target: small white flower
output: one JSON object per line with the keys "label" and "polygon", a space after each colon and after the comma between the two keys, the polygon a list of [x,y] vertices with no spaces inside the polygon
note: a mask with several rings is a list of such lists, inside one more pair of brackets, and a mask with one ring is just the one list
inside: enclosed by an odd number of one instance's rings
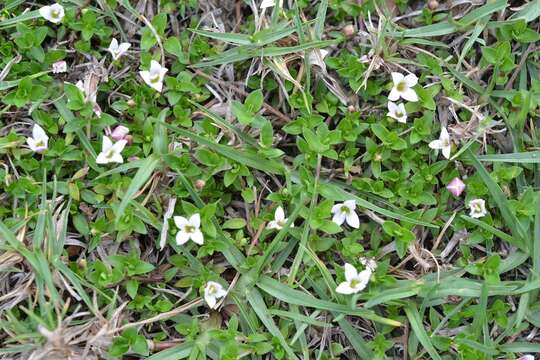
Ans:
{"label": "small white flower", "polygon": [[408,101],[414,102],[418,102],[418,97],[414,89],[412,89],[418,82],[418,78],[413,74],[409,74],[405,76],[400,73],[394,72],[391,74],[393,81],[393,87],[388,97],[389,100],[393,101],[397,101],[400,97]]}
{"label": "small white flower", "polygon": [[113,38],[108,48],[108,50],[111,54],[113,60],[118,60],[122,55],[126,53],[129,48],[130,48],[131,44],[127,42],[121,43],[119,44],[117,40]]}
{"label": "small white flower", "polygon": [[470,210],[470,214],[469,215],[474,218],[479,218],[484,216],[488,213],[487,212],[484,199],[474,199],[469,201],[468,206]]}
{"label": "small white flower", "polygon": [[61,22],[64,16],[64,10],[63,6],[57,3],[55,3],[49,6],[44,6],[39,9],[39,12],[42,17],[47,20],[53,23],[57,23]]}
{"label": "small white flower", "polygon": [[387,116],[391,117],[402,123],[406,123],[407,118],[407,114],[403,103],[397,104],[391,101],[389,101],[387,107],[388,107],[388,111]]}
{"label": "small white flower", "polygon": [[221,284],[213,281],[208,281],[205,287],[204,292],[204,298],[207,304],[211,309],[216,309],[217,299],[225,297],[227,295],[227,291],[223,287]]}
{"label": "small white flower", "polygon": [[442,150],[442,153],[444,157],[448,159],[450,158],[451,148],[451,143],[449,134],[446,128],[442,127],[440,136],[438,140],[434,140],[429,143],[429,147],[436,150]]}
{"label": "small white flower", "polygon": [[67,63],[64,61],[58,61],[52,64],[52,72],[55,74],[61,73],[65,73],[67,70]]}
{"label": "small white flower", "polygon": [[163,67],[156,61],[152,60],[149,70],[140,71],[139,73],[142,78],[146,84],[155,89],[156,91],[161,92],[162,90],[164,77],[168,70],[167,68]]}
{"label": "small white flower", "polygon": [[343,203],[336,204],[332,207],[331,211],[334,215],[333,216],[332,221],[338,225],[342,225],[346,221],[348,225],[354,228],[359,228],[359,220],[358,216],[355,211],[356,205],[354,200],[348,200]]}
{"label": "small white flower", "polygon": [[363,257],[361,258],[360,259],[360,263],[366,267],[366,268],[372,272],[373,272],[376,270],[377,266],[377,264],[375,260],[371,258]]}
{"label": "small white flower", "polygon": [[535,357],[532,355],[526,354],[528,355],[524,355],[522,356],[518,359],[516,360],[535,360]]}
{"label": "small white flower", "polygon": [[178,245],[182,245],[186,243],[190,239],[197,244],[203,245],[204,241],[203,233],[201,232],[200,227],[201,222],[200,220],[200,216],[197,212],[188,219],[181,216],[174,216],[174,221],[176,225],[179,230],[176,236],[176,241]]}
{"label": "small white flower", "polygon": [[[288,220],[285,216],[284,209],[280,206],[278,206],[275,211],[274,218],[274,220],[270,221],[267,225],[267,229],[274,229],[281,230],[286,224]],[[294,227],[294,224],[291,224],[290,227]]]}
{"label": "small white flower", "polygon": [[38,124],[34,124],[32,131],[32,137],[27,137],[27,143],[31,150],[35,152],[40,153],[44,152],[48,147],[48,142],[49,138],[42,127],[41,128]]}
{"label": "small white flower", "polygon": [[92,104],[93,110],[97,117],[100,118],[102,113],[100,107],[97,103],[97,86],[90,81],[90,77],[86,77],[84,81],[80,80],[74,85],[83,93],[85,102],[89,102]]}
{"label": "small white flower", "polygon": [[103,136],[102,151],[98,155],[96,159],[96,163],[100,164],[115,163],[123,163],[123,158],[121,153],[127,143],[127,140],[121,140],[113,144],[110,138],[106,136]]}
{"label": "small white flower", "polygon": [[275,0],[263,0],[260,5],[260,8],[263,9],[275,6]]}
{"label": "small white flower", "polygon": [[344,267],[345,271],[345,277],[346,281],[340,283],[336,289],[337,294],[338,293],[347,295],[357,293],[362,290],[366,287],[368,283],[372,273],[372,271],[368,269],[358,272],[351,264],[345,263]]}

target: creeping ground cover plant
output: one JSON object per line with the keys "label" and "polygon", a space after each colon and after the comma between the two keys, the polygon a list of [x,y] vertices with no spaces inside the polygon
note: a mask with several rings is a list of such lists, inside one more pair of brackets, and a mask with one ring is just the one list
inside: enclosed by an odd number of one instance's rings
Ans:
{"label": "creeping ground cover plant", "polygon": [[207,359],[392,359],[535,360],[540,352],[540,0],[291,0],[155,0],[44,1],[7,0],[0,2],[0,359],[148,359],[152,360]]}

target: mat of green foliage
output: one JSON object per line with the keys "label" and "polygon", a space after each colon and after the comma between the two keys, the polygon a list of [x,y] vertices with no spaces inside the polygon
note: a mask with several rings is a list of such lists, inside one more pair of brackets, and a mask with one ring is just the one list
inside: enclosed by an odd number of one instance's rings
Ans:
{"label": "mat of green foliage", "polygon": [[540,349],[540,166],[540,20],[540,1],[482,0],[234,0],[63,0],[59,3],[2,0],[0,10],[0,358],[5,359],[342,359],[532,359]]}

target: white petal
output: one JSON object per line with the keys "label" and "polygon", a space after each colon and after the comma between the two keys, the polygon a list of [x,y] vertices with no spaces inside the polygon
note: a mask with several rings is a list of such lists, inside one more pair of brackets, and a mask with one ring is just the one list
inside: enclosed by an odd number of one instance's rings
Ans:
{"label": "white petal", "polygon": [[119,52],[120,54],[124,54],[131,46],[131,44],[129,43],[121,43],[119,46]]}
{"label": "white petal", "polygon": [[33,138],[29,137],[26,140],[28,145],[32,151],[36,151],[37,149],[36,145],[36,141]]}
{"label": "white petal", "polygon": [[51,7],[49,6],[44,6],[39,9],[39,14],[44,18],[49,21],[51,21],[50,13]]}
{"label": "white petal", "polygon": [[341,208],[343,205],[343,203],[338,203],[334,205],[333,206],[331,210],[331,212],[335,214],[335,213],[340,212],[341,212]]}
{"label": "white petal", "polygon": [[275,220],[279,222],[279,221],[283,221],[285,218],[285,214],[283,208],[280,206],[278,206],[275,211],[275,217],[274,215]]}
{"label": "white petal", "polygon": [[153,83],[148,84],[157,91],[160,92],[162,91],[163,84],[162,81],[157,81],[159,82]]}
{"label": "white petal", "polygon": [[283,228],[276,222],[278,221],[273,220],[268,223],[266,228],[269,229],[277,229],[279,230]]}
{"label": "white petal", "polygon": [[48,140],[48,137],[45,132],[44,129],[37,124],[35,124],[32,130],[32,135],[33,137],[36,141],[43,140],[43,141]]}
{"label": "white petal", "polygon": [[348,225],[354,228],[359,228],[360,223],[359,222],[359,218],[356,212],[352,211],[346,216],[346,220],[348,224]]}
{"label": "white petal", "polygon": [[112,146],[112,148],[116,153],[120,154],[123,150],[125,147],[128,141],[123,139],[118,141]]}
{"label": "white petal", "polygon": [[110,159],[109,162],[116,163],[123,163],[123,158],[121,154],[119,153],[114,153]]}
{"label": "white petal", "polygon": [[189,240],[190,236],[189,234],[182,230],[180,231],[178,231],[176,235],[176,241],[177,245],[182,245],[186,243]]}
{"label": "white petal", "polygon": [[399,100],[400,96],[400,93],[394,86],[388,96],[388,99],[392,101],[396,101]]}
{"label": "white petal", "polygon": [[106,156],[104,152],[100,152],[97,157],[96,159],[96,163],[99,164],[107,164],[109,161]]}
{"label": "white petal", "polygon": [[344,205],[348,208],[353,211],[354,209],[355,211],[356,206],[356,202],[353,198],[353,200],[348,200],[344,202]]}
{"label": "white petal", "polygon": [[389,113],[395,114],[398,110],[399,108],[397,104],[389,100],[387,106]]}
{"label": "white petal", "polygon": [[108,49],[110,52],[114,54],[118,49],[118,42],[114,37],[111,41],[111,42]]}
{"label": "white petal", "polygon": [[216,295],[215,293],[216,298],[222,298],[226,296],[228,292],[226,291],[228,290],[223,289],[223,288],[219,283],[219,287],[217,287]]}
{"label": "white petal", "polygon": [[336,213],[335,213],[332,219],[332,221],[338,225],[342,225],[346,218],[346,214],[342,212],[338,212]]}
{"label": "white petal", "polygon": [[440,140],[447,141],[451,140],[450,139],[449,133],[445,127],[442,127],[441,129]]}
{"label": "white petal", "polygon": [[442,149],[443,145],[441,140],[434,140],[430,142],[428,146],[433,149],[439,150],[437,149]]}
{"label": "white petal", "polygon": [[151,79],[150,72],[145,70],[144,71],[140,71],[139,73],[141,77],[144,81],[146,84],[151,85],[150,77]]}
{"label": "white petal", "polygon": [[358,273],[358,278],[363,284],[367,285],[369,281],[372,274],[372,272],[370,269],[366,269]]}
{"label": "white petal", "polygon": [[404,77],[405,82],[408,87],[413,87],[418,84],[418,79],[416,75],[414,74],[409,74]]}
{"label": "white petal", "polygon": [[351,288],[349,283],[347,282],[341,282],[336,289],[337,294],[338,293],[347,295],[352,294],[356,291],[355,290]]}
{"label": "white petal", "polygon": [[403,74],[396,72],[392,72],[391,74],[392,80],[395,85],[399,84],[405,77]]}
{"label": "white petal", "polygon": [[177,226],[178,229],[183,229],[188,222],[188,221],[185,217],[179,216],[174,216],[174,219],[173,217],[176,226]]}
{"label": "white petal", "polygon": [[414,89],[410,88],[407,88],[406,90],[401,93],[401,97],[407,101],[416,102],[418,101],[418,97]]}
{"label": "white petal", "polygon": [[103,136],[102,147],[102,152],[105,153],[109,151],[112,148],[113,144],[110,138],[106,136]]}
{"label": "white petal", "polygon": [[196,213],[192,215],[189,220],[189,223],[196,228],[200,228],[201,221],[200,218],[200,214],[198,213]]}
{"label": "white petal", "polygon": [[344,266],[344,274],[347,281],[347,282],[351,282],[350,281],[358,276],[358,273],[354,266],[348,263],[345,263]]}
{"label": "white petal", "polygon": [[204,238],[203,233],[199,230],[195,230],[194,233],[191,234],[191,240],[197,244],[202,245],[204,244]]}
{"label": "white petal", "polygon": [[450,157],[451,151],[451,147],[449,146],[445,146],[444,148],[443,146],[442,152],[443,156],[447,159],[451,158]]}
{"label": "white petal", "polygon": [[160,77],[162,82],[164,77],[165,76],[168,71],[169,70],[165,67],[161,67],[160,72]]}
{"label": "white petal", "polygon": [[217,303],[217,301],[214,295],[207,295],[205,292],[204,297],[206,302],[209,307],[209,308],[214,309]]}
{"label": "white petal", "polygon": [[161,73],[162,68],[159,62],[155,61],[156,60],[151,60],[150,67],[150,73],[154,75],[155,74]]}

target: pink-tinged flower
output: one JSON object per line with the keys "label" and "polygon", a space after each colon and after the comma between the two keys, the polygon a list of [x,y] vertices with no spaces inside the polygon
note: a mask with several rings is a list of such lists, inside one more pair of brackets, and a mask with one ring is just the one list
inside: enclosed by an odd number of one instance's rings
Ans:
{"label": "pink-tinged flower", "polygon": [[124,140],[128,134],[129,132],[129,128],[125,127],[126,126],[119,125],[112,131],[111,136],[115,141]]}
{"label": "pink-tinged flower", "polygon": [[463,192],[465,188],[465,184],[463,182],[459,177],[454,177],[451,181],[446,187],[448,191],[454,195],[454,196],[459,197],[462,192]]}
{"label": "pink-tinged flower", "polygon": [[67,63],[64,61],[58,61],[52,64],[52,71],[54,74],[63,73],[67,72]]}

